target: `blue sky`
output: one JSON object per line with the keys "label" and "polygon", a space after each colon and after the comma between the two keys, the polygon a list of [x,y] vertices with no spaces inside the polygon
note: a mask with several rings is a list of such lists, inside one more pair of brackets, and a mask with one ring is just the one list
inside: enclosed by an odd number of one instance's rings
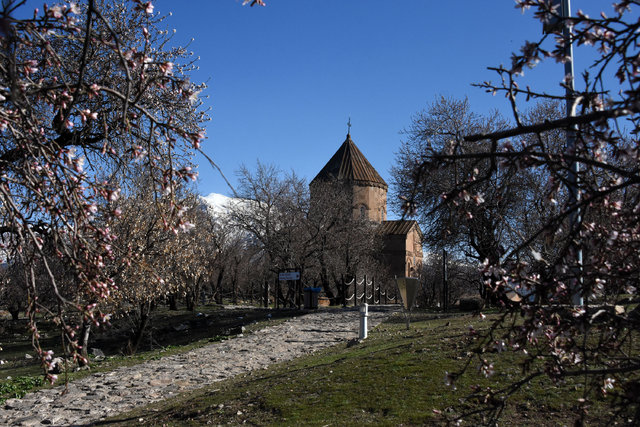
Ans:
{"label": "blue sky", "polygon": [[[192,76],[194,81],[207,81],[206,106],[211,108],[212,121],[208,123],[204,149],[217,163],[234,185],[236,181],[235,172],[242,163],[252,168],[258,159],[287,171],[291,170],[310,181],[345,140],[349,116],[352,123],[351,135],[355,142],[384,179],[390,182],[389,172],[402,138],[400,132],[410,124],[412,114],[424,108],[438,96],[469,97],[473,109],[480,113],[498,109],[508,112],[506,100],[500,96],[493,97],[470,84],[497,77],[486,68],[509,62],[511,52],[517,51],[525,40],[535,40],[541,35],[541,25],[530,12],[521,15],[513,0],[266,0],[267,7],[243,7],[240,0],[155,0],[155,11],[164,14],[173,13],[166,21],[169,28],[176,28],[175,44],[184,44],[194,37],[190,47],[199,58],[200,70]],[[199,156],[198,192],[203,195],[214,192],[231,195],[225,181]],[[563,72],[562,65],[551,62],[527,73],[527,82],[558,91]],[[611,14],[611,0],[573,0],[572,7],[596,15],[602,7]],[[576,59],[577,71],[583,62],[579,53]]]}
{"label": "blue sky", "polygon": [[[473,109],[480,112],[507,108],[507,103],[502,96],[493,97],[470,84],[496,78],[486,67],[509,62],[511,51],[517,51],[523,42],[540,37],[541,25],[530,13],[521,14],[512,0],[393,1],[389,0],[267,0],[267,7],[242,7],[240,0],[196,0],[182,1],[158,0],[153,3],[159,13],[173,12],[166,24],[177,30],[176,41],[182,43],[194,38],[191,48],[200,59],[200,70],[193,79],[208,81],[207,103],[212,109],[204,148],[235,185],[235,172],[242,162],[252,168],[257,160],[293,171],[310,181],[344,141],[350,116],[352,124],[351,137],[386,181],[390,181],[389,172],[402,137],[400,132],[410,124],[412,114],[424,108],[438,96],[469,97]],[[203,195],[215,192],[231,195],[221,176],[200,158],[198,190]],[[528,74],[539,84],[555,89],[563,75],[561,64],[550,63]],[[594,13],[598,4],[611,11],[610,2],[573,0],[572,8]]]}

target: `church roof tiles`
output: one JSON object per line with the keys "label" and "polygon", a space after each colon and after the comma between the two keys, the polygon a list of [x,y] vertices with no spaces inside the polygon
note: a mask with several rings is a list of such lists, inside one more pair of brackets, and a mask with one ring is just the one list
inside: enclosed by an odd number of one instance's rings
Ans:
{"label": "church roof tiles", "polygon": [[391,220],[387,221],[383,221],[381,225],[381,234],[386,235],[405,235],[409,234],[414,226],[417,228],[419,234],[422,235],[420,228],[418,224],[415,220]]}
{"label": "church roof tiles", "polygon": [[312,181],[312,184],[317,181],[326,181],[335,180],[351,182],[356,184],[380,187],[386,190],[388,186],[384,180],[368,161],[352,140],[350,134],[347,134],[347,138],[338,150],[329,161]]}

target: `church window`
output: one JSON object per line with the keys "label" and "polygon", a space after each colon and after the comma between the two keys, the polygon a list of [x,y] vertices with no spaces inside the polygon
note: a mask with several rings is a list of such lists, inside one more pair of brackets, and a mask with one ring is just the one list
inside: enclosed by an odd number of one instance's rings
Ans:
{"label": "church window", "polygon": [[363,204],[360,208],[360,218],[362,219],[366,219],[366,208]]}

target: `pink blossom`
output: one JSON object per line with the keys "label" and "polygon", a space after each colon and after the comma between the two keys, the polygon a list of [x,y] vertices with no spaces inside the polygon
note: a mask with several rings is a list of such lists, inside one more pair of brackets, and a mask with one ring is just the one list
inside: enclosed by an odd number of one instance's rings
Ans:
{"label": "pink blossom", "polygon": [[166,62],[159,65],[159,66],[163,74],[163,75],[168,76],[172,75],[172,72],[174,64],[171,62]]}
{"label": "pink blossom", "polygon": [[77,15],[81,13],[81,11],[80,9],[75,2],[70,2],[69,5],[69,11],[72,13]]}
{"label": "pink blossom", "polygon": [[54,6],[48,9],[48,15],[53,18],[58,19],[62,18],[63,15],[61,6]]}
{"label": "pink blossom", "polygon": [[486,377],[490,377],[491,376],[495,373],[493,364],[489,363],[485,360],[483,358],[480,368],[481,373]]}

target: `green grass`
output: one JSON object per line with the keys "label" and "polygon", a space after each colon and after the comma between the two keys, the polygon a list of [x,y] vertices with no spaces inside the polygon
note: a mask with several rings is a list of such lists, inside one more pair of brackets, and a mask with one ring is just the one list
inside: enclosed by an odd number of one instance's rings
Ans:
{"label": "green grass", "polygon": [[13,398],[21,398],[30,391],[42,386],[44,382],[42,377],[24,376],[20,376],[18,377],[13,377],[0,383],[0,403],[2,403],[8,399]]}
{"label": "green grass", "polygon": [[[432,314],[416,315],[410,330],[406,331],[403,319],[398,316],[374,330],[365,342],[350,346],[342,344],[310,356],[218,383],[213,386],[121,415],[109,420],[106,424],[126,425],[130,423],[154,425],[248,424],[255,425],[360,425],[374,423],[378,425],[419,425],[440,424],[465,412],[473,411],[481,407],[476,401],[466,399],[473,384],[483,387],[503,385],[520,377],[519,356],[509,353],[486,355],[499,360],[494,376],[487,378],[472,374],[459,379],[456,390],[444,385],[445,371],[455,371],[468,360],[468,326],[472,323],[477,326],[478,319],[465,316],[442,318]],[[508,403],[502,418],[507,425],[555,425],[572,424],[576,417],[568,412],[576,407],[580,392],[569,383],[559,389],[545,379],[537,379],[517,393]],[[608,419],[606,402],[595,402],[590,409],[596,420]],[[475,425],[484,421],[481,414],[468,422]]]}

